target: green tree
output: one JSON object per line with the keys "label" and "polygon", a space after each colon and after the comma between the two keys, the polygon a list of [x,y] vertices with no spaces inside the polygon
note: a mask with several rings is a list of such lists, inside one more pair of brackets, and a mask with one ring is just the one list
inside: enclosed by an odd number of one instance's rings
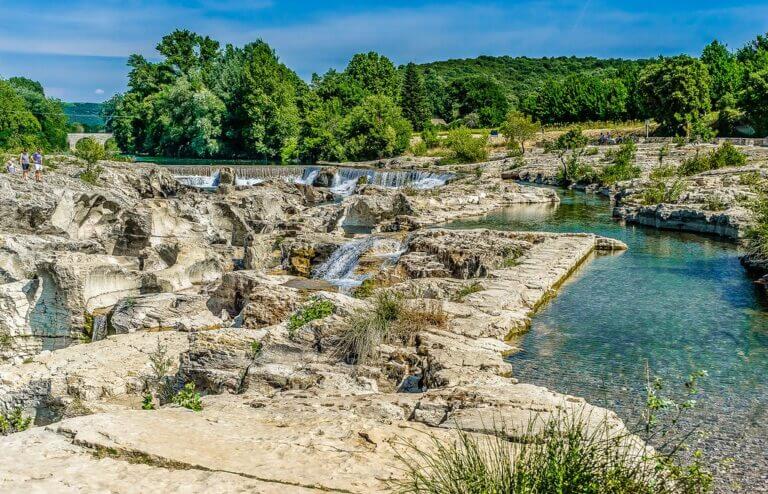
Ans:
{"label": "green tree", "polygon": [[340,100],[335,98],[328,101],[322,101],[315,95],[313,100],[306,109],[299,136],[298,155],[304,161],[313,163],[320,160],[331,161],[342,161],[346,159],[346,152],[344,144],[342,106]]}
{"label": "green tree", "polygon": [[449,86],[449,93],[452,104],[457,109],[459,117],[464,117],[472,113],[477,113],[480,125],[487,126],[497,126],[504,120],[509,108],[509,103],[500,85],[492,79],[484,76],[473,76],[456,80]]}
{"label": "green tree", "polygon": [[364,91],[368,94],[385,95],[394,99],[398,96],[399,80],[396,68],[388,58],[375,52],[357,54],[353,56],[345,70],[345,74]]}
{"label": "green tree", "polygon": [[575,73],[560,79],[552,79],[545,81],[535,98],[533,107],[528,109],[534,117],[543,122],[554,123],[564,123],[592,121],[620,120],[626,118],[627,110],[628,92],[622,80],[615,78],[603,78],[592,75]]}
{"label": "green tree", "polygon": [[414,63],[409,63],[405,69],[400,100],[404,118],[408,119],[414,129],[421,132],[430,116],[424,83],[421,73]]}
{"label": "green tree", "polygon": [[525,141],[530,140],[541,128],[539,124],[533,121],[531,117],[523,114],[517,111],[512,111],[507,114],[505,121],[501,124],[500,129],[501,133],[505,136],[509,147],[514,148],[519,147],[524,154],[525,152]]}
{"label": "green tree", "polygon": [[704,48],[701,56],[701,60],[706,66],[711,79],[710,96],[713,107],[718,107],[722,98],[727,95],[735,95],[739,78],[739,67],[735,56],[729,51],[725,45],[715,40]]}
{"label": "green tree", "polygon": [[741,105],[749,122],[760,136],[764,136],[768,135],[768,66],[762,70],[750,71],[745,75],[744,86],[741,98]]}
{"label": "green tree", "polygon": [[449,121],[453,119],[451,104],[448,94],[448,87],[445,81],[435,70],[427,69],[424,74],[424,84],[428,109],[431,116],[437,117]]}
{"label": "green tree", "polygon": [[663,131],[673,135],[685,135],[694,123],[702,118],[710,109],[710,78],[706,67],[701,61],[682,55],[677,57],[663,58],[643,70],[638,83],[638,87],[646,109],[660,125]]}
{"label": "green tree", "polygon": [[470,129],[464,127],[460,127],[450,131],[446,139],[446,145],[451,152],[450,160],[460,163],[473,163],[485,161],[488,155],[485,139],[475,137]]}
{"label": "green tree", "polygon": [[297,98],[303,84],[295,73],[282,64],[272,48],[262,41],[248,44],[241,49],[228,47],[218,77],[217,92],[226,105],[226,116],[224,122],[226,143],[229,149],[229,154],[246,156],[259,155],[269,157],[280,157],[282,149],[298,135],[300,120]]}
{"label": "green tree", "polygon": [[588,142],[588,138],[583,134],[581,129],[577,127],[564,133],[559,136],[552,146],[552,150],[556,153],[561,162],[562,166],[561,180],[568,185],[573,179],[574,171],[578,169],[580,165],[580,159]]}
{"label": "green tree", "polygon": [[226,109],[222,101],[199,81],[190,80],[186,77],[180,77],[174,85],[167,86],[152,99],[154,118],[149,124],[150,147],[164,156],[183,156],[204,157],[217,155],[220,148],[221,125]]}
{"label": "green tree", "polygon": [[204,37],[188,30],[176,30],[162,38],[161,42],[156,46],[156,50],[165,57],[164,64],[172,69],[176,75],[188,75],[194,70],[205,72],[210,71],[219,56],[219,50],[220,46],[218,42],[208,37]]}
{"label": "green tree", "polygon": [[41,125],[28,108],[26,102],[8,82],[0,80],[0,149],[7,150],[16,150],[23,147],[33,147],[40,144]]}
{"label": "green tree", "polygon": [[343,132],[347,158],[356,160],[376,159],[401,154],[407,149],[412,132],[410,124],[402,115],[400,110],[390,97],[382,95],[372,95],[365,98],[361,104],[353,109],[343,121]]}
{"label": "green tree", "polygon": [[51,150],[58,150],[66,148],[66,137],[69,124],[60,101],[55,99],[47,98],[40,83],[21,77],[14,77],[9,79],[9,83],[24,100],[27,108],[35,117],[41,126],[37,141],[38,145]]}

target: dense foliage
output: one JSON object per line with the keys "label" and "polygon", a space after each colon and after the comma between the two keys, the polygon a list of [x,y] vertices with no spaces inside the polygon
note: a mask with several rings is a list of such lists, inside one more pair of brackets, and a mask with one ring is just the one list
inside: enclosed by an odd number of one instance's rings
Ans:
{"label": "dense foliage", "polygon": [[65,149],[68,126],[67,118],[64,114],[62,105],[59,100],[46,97],[42,86],[38,82],[20,77],[13,77],[5,81],[0,79],[0,149],[5,150],[17,151],[23,148],[33,149],[39,147],[49,151]]}
{"label": "dense foliage", "polygon": [[[128,91],[105,102],[103,110],[108,130],[113,131],[122,150],[133,153],[196,157],[260,157],[285,160],[330,161],[373,159],[401,154],[408,148],[410,131],[430,129],[430,119],[441,119],[451,128],[494,128],[503,126],[507,131],[544,124],[655,119],[661,135],[678,135],[705,140],[715,136],[755,132],[761,136],[768,134],[768,37],[760,36],[735,53],[716,40],[704,48],[700,58],[682,56],[643,60],[568,58],[485,57],[397,67],[386,57],[374,52],[355,54],[343,71],[330,70],[306,83],[280,61],[269,45],[259,40],[243,47],[221,46],[215,40],[187,31],[176,31],[164,37],[156,47],[163,59],[154,63],[137,54],[130,57]],[[0,134],[6,145],[19,145],[18,135],[36,134],[56,140],[47,123],[26,118],[13,108],[33,107],[46,99],[33,101],[34,87],[0,88],[6,95],[0,106],[17,116],[1,125]],[[511,110],[518,120],[504,123]]]}

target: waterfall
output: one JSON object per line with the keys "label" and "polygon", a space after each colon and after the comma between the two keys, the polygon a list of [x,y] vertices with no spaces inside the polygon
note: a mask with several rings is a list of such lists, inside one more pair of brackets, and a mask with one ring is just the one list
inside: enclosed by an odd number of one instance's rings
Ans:
{"label": "waterfall", "polygon": [[321,169],[318,167],[306,167],[301,176],[295,179],[295,183],[299,184],[312,185],[315,180],[319,174]]}
{"label": "waterfall", "polygon": [[360,239],[351,241],[338,247],[325,262],[316,267],[312,272],[313,278],[322,279],[340,288],[343,293],[361,285],[368,276],[355,274],[361,257],[369,252],[382,259],[382,267],[393,265],[404,251],[404,244],[393,238],[381,238],[370,236]]}
{"label": "waterfall", "polygon": [[107,315],[93,315],[93,322],[91,342],[95,342],[107,338]]}
{"label": "waterfall", "polygon": [[[369,184],[390,189],[397,189],[408,187],[419,189],[430,189],[444,185],[456,176],[450,173],[408,170],[378,171],[370,169],[342,167],[338,168],[331,185],[331,192],[339,196],[348,196],[354,193],[358,182],[363,176]],[[262,165],[246,166],[232,166],[235,171],[235,185],[248,186],[259,184],[270,178],[281,178],[288,182],[310,185],[314,182],[322,168],[305,166],[270,166]],[[207,189],[218,187],[220,180],[220,172],[218,167],[206,166],[166,166],[180,184]]]}

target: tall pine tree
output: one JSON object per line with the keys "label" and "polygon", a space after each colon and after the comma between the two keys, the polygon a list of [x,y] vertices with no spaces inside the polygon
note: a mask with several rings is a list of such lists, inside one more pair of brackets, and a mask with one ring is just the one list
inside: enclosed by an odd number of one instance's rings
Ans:
{"label": "tall pine tree", "polygon": [[424,83],[421,73],[414,63],[409,63],[405,69],[401,95],[401,104],[403,116],[410,122],[415,130],[422,130],[430,115]]}

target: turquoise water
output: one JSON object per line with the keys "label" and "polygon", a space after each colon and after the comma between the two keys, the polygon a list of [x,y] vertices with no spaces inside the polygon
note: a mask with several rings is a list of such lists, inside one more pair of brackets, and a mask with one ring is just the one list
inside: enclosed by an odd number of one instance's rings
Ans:
{"label": "turquoise water", "polygon": [[700,425],[706,436],[697,438],[697,445],[716,466],[719,491],[768,492],[768,312],[765,297],[739,264],[739,249],[733,244],[705,236],[622,225],[611,218],[609,202],[597,196],[561,190],[562,203],[557,207],[545,205],[516,206],[476,219],[451,223],[450,228],[488,228],[504,230],[575,231],[592,232],[625,241],[630,250],[618,255],[597,255],[582,266],[552,301],[533,317],[531,330],[514,342],[522,351],[510,358],[516,378],[584,398],[615,410],[630,424],[636,423],[644,395],[645,364],[668,384],[670,391],[681,388],[687,374],[703,368],[709,375],[702,383],[697,406],[686,425]]}

